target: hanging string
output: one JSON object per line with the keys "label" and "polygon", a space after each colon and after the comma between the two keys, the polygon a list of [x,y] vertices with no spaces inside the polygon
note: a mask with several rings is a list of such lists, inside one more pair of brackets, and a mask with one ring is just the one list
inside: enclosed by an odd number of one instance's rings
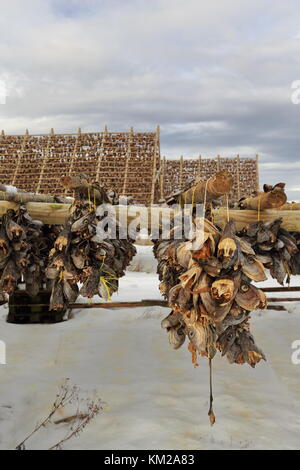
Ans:
{"label": "hanging string", "polygon": [[261,198],[259,198],[258,201],[258,208],[257,217],[257,221],[260,221],[260,214],[261,202]]}
{"label": "hanging string", "polygon": [[203,223],[205,219],[205,210],[206,206],[207,192],[207,188],[209,180],[213,177],[210,177],[206,182],[204,192],[204,199],[203,203],[204,207],[203,214]]}
{"label": "hanging string", "polygon": [[90,186],[88,183],[88,195],[89,209],[91,208],[91,195],[90,190]]}
{"label": "hanging string", "polygon": [[213,359],[209,358],[209,386],[210,390],[209,409],[208,414],[210,421],[211,426],[213,426],[215,422],[215,416],[213,410],[213,399],[212,380],[212,360]]}
{"label": "hanging string", "polygon": [[191,213],[193,212],[194,202],[194,200],[196,187],[195,185],[192,190],[192,198],[191,209]]}
{"label": "hanging string", "polygon": [[229,205],[228,198],[228,194],[226,194],[226,209],[227,217],[227,221],[228,223],[230,219],[229,214]]}
{"label": "hanging string", "polygon": [[210,212],[211,222],[214,223],[213,207],[212,201],[210,204]]}

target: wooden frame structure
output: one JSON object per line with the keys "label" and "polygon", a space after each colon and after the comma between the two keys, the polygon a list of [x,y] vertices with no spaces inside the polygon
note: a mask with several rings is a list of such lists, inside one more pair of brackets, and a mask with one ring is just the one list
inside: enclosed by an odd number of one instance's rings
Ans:
{"label": "wooden frame structure", "polygon": [[134,132],[133,127],[127,132],[109,132],[106,125],[103,132],[82,133],[80,127],[76,133],[56,134],[52,128],[49,134],[40,134],[30,135],[28,130],[22,135],[5,135],[3,130],[0,135],[0,183],[16,186],[20,189],[29,192],[63,196],[72,194],[60,186],[61,176],[73,176],[80,173],[86,173],[90,180],[98,180],[108,188],[117,190],[120,194],[132,196],[136,203],[150,205],[179,189],[183,189],[189,180],[196,177],[207,179],[220,170],[227,170],[233,175],[234,183],[231,198],[236,199],[249,196],[259,187],[258,158],[220,158],[198,158],[173,160],[160,157],[160,129],[158,125],[154,132]]}
{"label": "wooden frame structure", "polygon": [[86,173],[91,180],[97,180],[104,183],[106,187],[117,190],[121,194],[131,195],[137,203],[152,204],[158,196],[156,181],[160,162],[160,133],[158,125],[155,132],[134,132],[132,127],[129,132],[108,132],[106,125],[103,132],[82,133],[80,127],[76,134],[55,134],[53,129],[47,134],[30,135],[27,129],[24,135],[7,135],[2,131],[0,137],[0,180],[2,184],[13,185],[24,191],[59,195],[63,196],[71,193],[62,189],[60,182],[61,176],[71,176],[81,173]]}
{"label": "wooden frame structure", "polygon": [[199,157],[195,159],[184,159],[181,155],[180,159],[173,160],[162,158],[162,168],[160,176],[160,194],[162,199],[176,190],[182,190],[190,179],[198,177],[206,180],[212,176],[217,172],[222,170],[226,170],[232,174],[234,182],[231,195],[229,196],[233,199],[238,199],[243,196],[248,197],[259,188],[259,168],[258,164],[259,158],[257,154],[255,159],[247,158],[242,158],[238,155],[234,158],[222,158],[219,156],[210,159]]}

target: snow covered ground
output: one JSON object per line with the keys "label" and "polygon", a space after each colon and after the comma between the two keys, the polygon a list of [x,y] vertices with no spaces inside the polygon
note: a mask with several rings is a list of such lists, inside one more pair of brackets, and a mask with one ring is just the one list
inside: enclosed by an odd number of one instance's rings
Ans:
{"label": "snow covered ground", "polygon": [[[208,362],[203,358],[198,369],[193,369],[186,344],[176,352],[169,346],[166,333],[160,327],[160,320],[170,311],[162,307],[106,310],[96,309],[74,311],[74,318],[69,321],[52,325],[15,325],[6,323],[7,309],[0,308],[0,338],[7,344],[7,365],[0,365],[0,449],[13,449],[48,412],[63,379],[69,377],[71,383],[80,387],[85,395],[97,394],[106,403],[104,411],[77,437],[66,443],[66,449],[299,449],[300,427],[300,365],[292,365],[292,341],[300,339],[300,305],[289,303],[289,312],[266,311],[253,313],[252,318],[252,330],[268,361],[252,369],[248,366],[231,365],[218,356],[213,362],[214,374],[214,405],[216,424],[211,429],[208,419]],[[129,272],[120,283],[120,292],[113,297],[115,301],[160,298],[157,276],[153,273]],[[56,442],[66,430],[66,425],[50,424],[27,443],[27,449],[46,449]],[[143,247],[138,251],[150,259],[150,247]],[[300,285],[300,279],[293,279],[294,285]]]}

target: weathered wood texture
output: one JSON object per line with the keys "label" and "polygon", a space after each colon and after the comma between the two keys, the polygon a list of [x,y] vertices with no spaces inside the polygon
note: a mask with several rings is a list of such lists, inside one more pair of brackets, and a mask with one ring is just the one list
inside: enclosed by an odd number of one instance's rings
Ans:
{"label": "weathered wood texture", "polygon": [[17,192],[6,192],[4,185],[0,185],[0,201],[7,201],[19,203],[24,204],[22,203],[34,202],[53,203],[57,203],[57,202],[69,204],[71,199],[70,197],[66,198],[56,197],[50,195],[44,194],[40,194],[24,192],[21,191]]}
{"label": "weathered wood texture", "polygon": [[256,210],[262,210],[278,208],[282,207],[287,201],[287,197],[284,191],[276,189],[268,192],[259,191],[256,196],[242,200],[240,204],[243,209]]}
{"label": "weathered wood texture", "polygon": [[177,190],[182,190],[189,180],[197,177],[206,180],[212,176],[218,171],[227,171],[231,173],[233,177],[233,184],[229,196],[232,199],[236,200],[243,196],[247,197],[257,190],[259,185],[258,162],[258,158],[242,158],[238,156],[235,158],[223,158],[219,157],[209,159],[200,157],[192,159],[175,160],[166,160],[164,163],[164,170],[161,174],[161,186],[164,192],[161,196],[167,196]]}
{"label": "weathered wood texture", "polygon": [[160,141],[159,126],[155,132],[141,132],[135,133],[132,128],[129,132],[112,133],[106,129],[102,132],[82,133],[79,128],[77,134],[55,134],[53,130],[48,135],[31,135],[27,132],[23,135],[0,135],[0,183],[15,186],[22,190],[62,196],[73,193],[62,188],[60,182],[62,176],[72,176],[83,172],[92,180],[96,180],[105,184],[105,186],[131,196],[139,203],[149,204],[158,198],[159,187],[156,183],[156,174],[160,166]]}
{"label": "weathered wood texture", "polygon": [[[235,221],[239,231],[246,225],[259,219],[263,221],[270,221],[280,216],[283,220],[282,227],[290,231],[300,232],[300,211],[288,211],[268,210],[260,212],[247,210],[228,210],[229,218]],[[147,229],[151,226],[156,229],[161,222],[162,218],[174,215],[174,210],[164,207],[114,206],[117,216],[120,221],[131,223],[139,219],[140,226]],[[40,220],[44,223],[60,225],[64,223],[69,214],[70,204],[28,202],[26,206],[30,215],[36,220]],[[223,228],[227,221],[227,208],[213,209],[213,222]],[[5,201],[0,201],[0,215],[2,215],[10,208],[17,208],[18,204],[13,202]]]}
{"label": "weathered wood texture", "polygon": [[[282,223],[282,227],[287,230],[293,232],[300,232],[300,211],[293,211],[273,210],[269,209],[267,210],[258,212],[254,210],[229,210],[228,213],[229,218],[235,221],[238,231],[242,229],[246,225],[253,222],[260,220],[265,222],[273,220],[280,217],[283,221]],[[213,217],[214,223],[218,225],[223,228],[225,226],[227,219],[227,212],[226,208],[221,208],[213,210]]]}
{"label": "weathered wood texture", "polygon": [[64,196],[73,193],[64,190],[60,184],[61,176],[70,176],[84,172],[90,179],[104,183],[107,187],[134,198],[137,203],[151,204],[179,189],[183,189],[189,179],[197,177],[207,180],[218,171],[226,170],[232,174],[234,182],[229,196],[235,200],[242,196],[250,196],[258,187],[258,166],[257,159],[245,158],[204,158],[172,160],[162,161],[160,157],[160,131],[158,125],[155,132],[135,132],[132,128],[127,132],[108,132],[107,126],[103,132],[82,133],[79,128],[77,133],[56,134],[52,128],[49,134],[31,135],[26,131],[24,135],[6,135],[3,131],[0,136],[0,183],[12,184],[25,191]]}
{"label": "weathered wood texture", "polygon": [[203,203],[206,199],[206,202],[216,199],[226,194],[230,193],[233,183],[233,179],[230,173],[226,172],[218,172],[206,181],[198,180],[194,186],[181,194],[180,198],[180,202],[184,205],[185,204],[198,204]]}

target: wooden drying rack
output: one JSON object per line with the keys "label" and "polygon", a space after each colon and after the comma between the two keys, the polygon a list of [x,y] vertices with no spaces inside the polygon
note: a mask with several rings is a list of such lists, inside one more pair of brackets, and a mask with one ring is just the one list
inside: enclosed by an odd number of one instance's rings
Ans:
{"label": "wooden drying rack", "polygon": [[[153,206],[149,207],[137,206],[113,206],[116,210],[117,219],[124,222],[125,220],[129,224],[139,217],[140,228],[149,229],[151,220],[151,229],[159,228],[158,227],[164,217],[169,217],[174,214],[174,210],[167,207],[163,207]],[[34,220],[39,220],[45,224],[58,225],[63,225],[68,217],[71,204],[36,202],[27,202],[25,204],[29,213]],[[213,223],[222,227],[226,224],[228,217],[236,222],[237,229],[240,230],[247,224],[258,220],[258,213],[253,210],[229,210],[227,214],[226,208],[213,209]],[[98,308],[110,309],[115,308],[130,308],[155,306],[168,307],[167,301],[154,299],[149,299],[136,302],[107,302],[70,304],[67,309]],[[283,218],[282,227],[289,231],[300,232],[300,210],[266,210],[259,213],[259,220],[266,222],[279,217]],[[285,306],[276,304],[282,302],[300,301],[300,298],[294,297],[282,298],[272,297],[267,300],[277,305],[268,305],[268,309],[273,310],[286,310]],[[9,208],[16,209],[20,203],[4,200],[0,200],[0,216],[4,214]],[[291,292],[300,291],[300,287],[275,287],[262,289],[266,292]]]}
{"label": "wooden drying rack", "polygon": [[[269,210],[261,211],[258,218],[258,212],[254,210],[231,210],[227,211],[224,207],[212,210],[213,221],[217,226],[224,227],[228,217],[236,222],[237,230],[241,230],[248,223],[256,222],[258,219],[264,222],[270,221],[279,217],[283,219],[282,226],[285,229],[292,232],[300,232],[300,210]],[[139,217],[140,221],[140,227],[148,230],[151,221],[151,228],[157,228],[161,220],[174,214],[174,210],[167,207],[150,206],[133,206],[113,206],[116,210],[117,219],[129,223]],[[63,225],[68,217],[71,204],[36,202],[27,202],[25,204],[29,213],[34,220],[39,220],[45,224],[58,225]],[[0,200],[0,217],[9,209],[16,209],[20,203],[4,200]]]}

